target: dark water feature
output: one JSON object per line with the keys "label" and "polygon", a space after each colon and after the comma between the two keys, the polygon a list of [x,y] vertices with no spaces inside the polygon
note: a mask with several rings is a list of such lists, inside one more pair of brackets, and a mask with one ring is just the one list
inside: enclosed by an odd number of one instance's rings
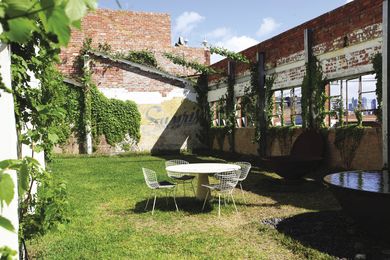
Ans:
{"label": "dark water feature", "polygon": [[386,171],[350,171],[348,172],[342,172],[329,175],[324,178],[325,182],[332,185],[338,186],[355,190],[371,192],[390,194],[390,190],[389,173]]}

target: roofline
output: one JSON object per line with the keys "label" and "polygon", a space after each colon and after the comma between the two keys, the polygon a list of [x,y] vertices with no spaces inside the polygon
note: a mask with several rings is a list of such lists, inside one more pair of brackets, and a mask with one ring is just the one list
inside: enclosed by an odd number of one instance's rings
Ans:
{"label": "roofline", "polygon": [[90,51],[86,52],[89,53],[95,56],[110,60],[111,61],[118,63],[124,64],[142,71],[160,76],[167,79],[176,81],[187,85],[191,85],[191,82],[187,80],[170,74],[159,70],[155,68],[146,66],[138,63],[133,62],[123,59],[118,59],[104,53],[90,50]]}

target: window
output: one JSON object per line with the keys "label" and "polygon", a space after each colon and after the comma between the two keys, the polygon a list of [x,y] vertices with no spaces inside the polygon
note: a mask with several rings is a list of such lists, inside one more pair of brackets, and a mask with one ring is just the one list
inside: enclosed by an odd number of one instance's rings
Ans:
{"label": "window", "polygon": [[330,83],[327,90],[328,94],[328,102],[325,107],[331,112],[329,116],[327,116],[327,125],[331,127],[339,125],[339,119],[336,112],[341,105],[344,111],[344,120],[346,124],[358,122],[355,115],[355,110],[360,111],[362,114],[363,122],[376,122],[376,117],[375,112],[377,108],[376,89],[376,84],[375,73],[370,75],[366,75],[351,79],[343,79],[334,81]]}
{"label": "window", "polygon": [[224,110],[225,105],[225,101],[223,100],[219,101],[211,102],[210,105],[212,113],[213,118],[212,121],[212,125],[215,126],[225,126],[226,124],[226,118]]}
{"label": "window", "polygon": [[236,101],[235,118],[236,116],[236,127],[240,128],[244,127],[248,127],[253,126],[253,122],[250,122],[250,117],[248,117],[244,108],[242,104],[242,97],[238,97]]}
{"label": "window", "polygon": [[278,90],[274,92],[274,106],[272,118],[272,125],[277,126],[283,126],[292,125],[292,121],[297,125],[302,125],[301,108],[301,87],[297,87],[290,89]]}

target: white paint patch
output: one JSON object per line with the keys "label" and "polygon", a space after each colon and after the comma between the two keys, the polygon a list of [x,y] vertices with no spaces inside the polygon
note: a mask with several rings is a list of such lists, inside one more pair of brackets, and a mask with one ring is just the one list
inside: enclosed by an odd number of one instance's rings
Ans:
{"label": "white paint patch", "polygon": [[169,101],[175,98],[185,98],[191,101],[196,102],[197,94],[186,88],[176,88],[172,91],[168,93],[165,97],[159,92],[130,92],[123,88],[104,88],[100,87],[99,89],[105,96],[109,98],[113,98],[125,101],[127,100],[131,100],[138,104],[160,104],[164,102]]}

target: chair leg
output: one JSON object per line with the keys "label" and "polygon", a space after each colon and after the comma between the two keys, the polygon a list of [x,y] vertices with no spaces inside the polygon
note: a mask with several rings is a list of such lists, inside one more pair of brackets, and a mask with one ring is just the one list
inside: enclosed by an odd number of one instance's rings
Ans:
{"label": "chair leg", "polygon": [[203,211],[208,197],[210,190],[208,190],[206,196],[202,207],[202,211]]}
{"label": "chair leg", "polygon": [[154,210],[156,201],[156,198],[157,194],[155,193],[153,205],[152,212],[152,216],[154,214]]}
{"label": "chair leg", "polygon": [[191,180],[191,184],[194,194],[195,197],[196,195],[196,194],[194,186],[192,181]]}
{"label": "chair leg", "polygon": [[234,207],[235,207],[236,212],[238,212],[235,202],[232,192],[230,195],[232,199]]}
{"label": "chair leg", "polygon": [[144,210],[146,211],[150,198],[151,197],[148,197]]}
{"label": "chair leg", "polygon": [[244,201],[244,203],[246,203],[245,194],[244,194],[241,182],[239,183],[241,190],[241,191]]}
{"label": "chair leg", "polygon": [[175,189],[174,188],[173,194],[173,198],[176,209],[176,211],[179,211],[178,208],[176,200],[175,196],[176,197]]}
{"label": "chair leg", "polygon": [[218,217],[220,217],[220,209],[221,205],[220,207],[221,202],[220,204],[221,196],[221,194],[220,193],[218,194],[219,198],[219,204],[218,213]]}

